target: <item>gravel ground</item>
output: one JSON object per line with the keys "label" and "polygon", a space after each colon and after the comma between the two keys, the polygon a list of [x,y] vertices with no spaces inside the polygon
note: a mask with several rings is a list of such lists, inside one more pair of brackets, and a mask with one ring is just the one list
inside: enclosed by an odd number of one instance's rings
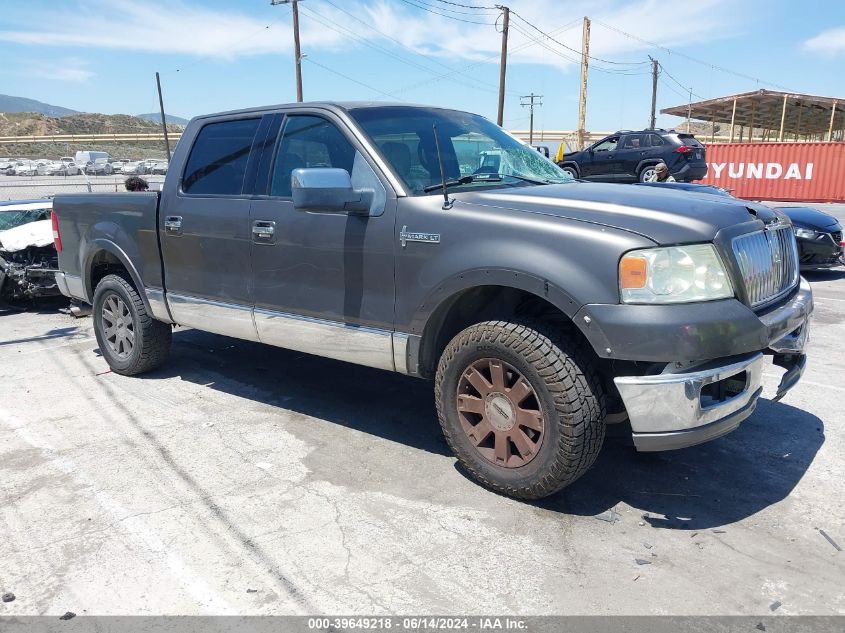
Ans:
{"label": "gravel ground", "polygon": [[[778,404],[765,400],[739,430],[706,445],[663,454],[637,454],[622,440],[609,440],[594,468],[570,489],[540,504],[519,503],[485,491],[464,476],[439,435],[430,385],[426,382],[187,329],[177,329],[169,364],[142,379],[113,375],[97,350],[89,317],[77,320],[46,304],[31,312],[0,309],[0,592],[14,592],[15,601],[0,604],[0,615],[49,614],[292,614],[315,613],[404,614],[845,614],[845,537],[845,435],[842,405],[845,395],[845,271],[812,275],[817,300],[808,369],[802,382]],[[767,395],[773,395],[781,370],[770,366],[765,372]]]}

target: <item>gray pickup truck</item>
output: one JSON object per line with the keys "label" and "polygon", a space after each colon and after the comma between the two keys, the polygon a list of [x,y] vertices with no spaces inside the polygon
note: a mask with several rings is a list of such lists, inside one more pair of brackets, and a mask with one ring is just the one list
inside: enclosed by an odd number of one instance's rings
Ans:
{"label": "gray pickup truck", "polygon": [[[199,117],[189,123],[176,149],[161,193],[78,194],[56,196],[53,221],[60,269],[57,280],[63,294],[92,304],[95,332],[103,356],[115,372],[134,376],[164,363],[176,324],[433,380],[438,416],[448,443],[468,471],[484,486],[514,497],[534,500],[572,483],[592,465],[602,445],[607,424],[629,422],[635,447],[644,451],[675,449],[713,439],[736,428],[756,408],[766,356],[786,370],[775,398],[795,384],[803,371],[812,293],[799,276],[794,234],[788,219],[775,210],[734,199],[626,186],[576,182],[545,158],[481,116],[440,108],[374,103],[308,103],[251,109]],[[326,366],[341,378],[346,370],[340,363]]]}

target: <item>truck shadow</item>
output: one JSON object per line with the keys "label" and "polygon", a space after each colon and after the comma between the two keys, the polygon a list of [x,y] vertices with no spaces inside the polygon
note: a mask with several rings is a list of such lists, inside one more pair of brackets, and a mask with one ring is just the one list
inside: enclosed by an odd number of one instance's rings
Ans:
{"label": "truck shadow", "polygon": [[612,509],[622,501],[642,514],[637,519],[657,528],[684,530],[698,530],[723,526],[748,517],[786,498],[805,474],[825,440],[823,421],[810,413],[783,403],[762,399],[756,411],[733,432],[714,441],[685,449],[660,453],[637,453],[629,441],[609,437],[594,467],[577,482],[557,495],[539,503],[540,507],[573,515],[598,516],[612,520]]}
{"label": "truck shadow", "polygon": [[[659,528],[695,530],[721,526],[746,518],[787,497],[806,472],[824,441],[824,425],[816,416],[786,404],[761,400],[755,413],[731,434],[700,446],[663,453],[636,453],[629,441],[609,437],[594,467],[565,491],[532,505],[547,511],[586,517],[607,514],[622,501],[644,516],[641,520]],[[382,371],[193,330],[176,330],[171,358],[164,367],[145,376],[150,379],[176,377],[261,403],[290,410],[431,453],[451,455],[437,423],[431,383]]]}
{"label": "truck shadow", "polygon": [[845,269],[837,268],[837,269],[813,271],[805,271],[801,273],[808,281],[813,282],[835,281],[836,280],[845,279]]}

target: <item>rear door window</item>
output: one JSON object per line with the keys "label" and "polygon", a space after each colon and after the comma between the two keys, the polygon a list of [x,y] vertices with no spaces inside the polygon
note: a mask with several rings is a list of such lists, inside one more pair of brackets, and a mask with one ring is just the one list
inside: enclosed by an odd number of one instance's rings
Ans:
{"label": "rear door window", "polygon": [[665,145],[665,141],[657,134],[648,134],[649,141],[650,147],[661,147]]}
{"label": "rear door window", "polygon": [[645,143],[644,135],[640,134],[629,134],[624,136],[621,148],[623,150],[638,150],[644,147]]}
{"label": "rear door window", "polygon": [[182,191],[187,194],[196,195],[225,195],[234,196],[241,195],[249,156],[253,141],[260,122],[260,118],[249,118],[206,124],[199,132],[187,162],[182,181]]}

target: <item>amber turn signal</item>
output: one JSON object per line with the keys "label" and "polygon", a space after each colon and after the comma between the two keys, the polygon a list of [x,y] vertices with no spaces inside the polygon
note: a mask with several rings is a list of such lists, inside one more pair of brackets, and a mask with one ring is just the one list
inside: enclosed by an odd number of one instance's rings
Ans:
{"label": "amber turn signal", "polygon": [[640,289],[645,287],[647,279],[647,264],[646,259],[640,256],[633,255],[629,255],[622,258],[620,265],[620,287],[623,289]]}

